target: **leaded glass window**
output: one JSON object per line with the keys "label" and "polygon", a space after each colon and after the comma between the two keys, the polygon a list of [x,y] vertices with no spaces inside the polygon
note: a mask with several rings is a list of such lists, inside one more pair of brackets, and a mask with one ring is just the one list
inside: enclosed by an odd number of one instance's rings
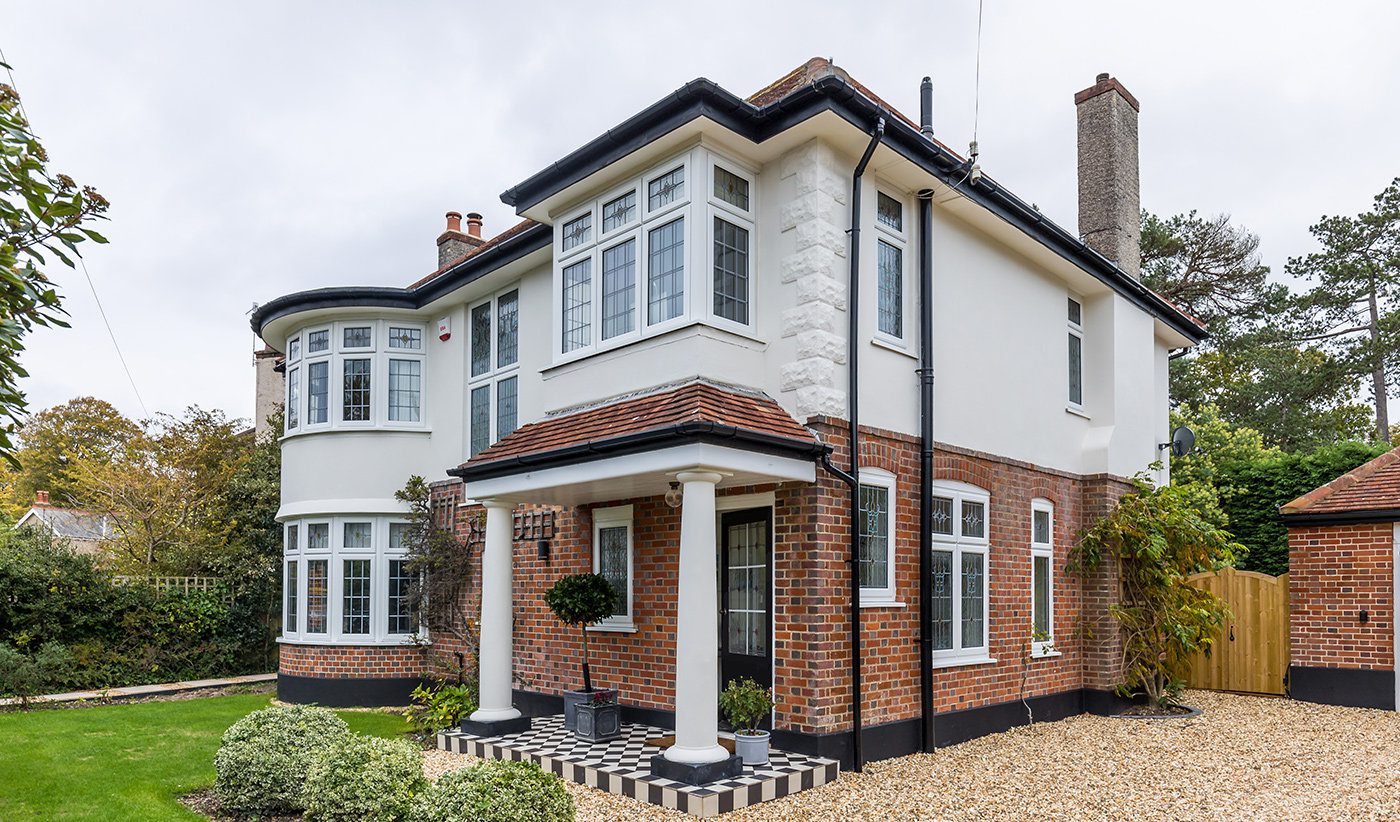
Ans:
{"label": "leaded glass window", "polygon": [[371,571],[371,561],[367,559],[343,560],[342,595],[342,633],[358,635],[370,633]]}
{"label": "leaded glass window", "polygon": [[880,486],[860,485],[860,509],[861,521],[859,569],[861,587],[884,590],[889,587],[890,568],[889,489]]}
{"label": "leaded glass window", "polygon": [[903,249],[881,239],[877,244],[878,328],[880,332],[899,339],[903,339]]}
{"label": "leaded glass window", "polygon": [[421,329],[408,327],[395,327],[391,326],[389,330],[389,349],[421,350],[423,333]]}
{"label": "leaded glass window", "polygon": [[888,227],[896,232],[903,232],[903,206],[899,201],[881,192],[877,196],[877,208],[876,217],[878,223]]}
{"label": "leaded glass window", "polygon": [[746,326],[749,321],[749,231],[717,217],[714,220],[714,313],[718,316]]}
{"label": "leaded glass window", "polygon": [[[415,627],[410,608],[410,600],[409,593],[412,579],[408,571],[408,559],[389,559],[387,581],[387,613],[388,617],[387,632],[391,634],[405,634],[414,633]],[[391,524],[391,533],[394,526],[403,524]]]}
{"label": "leaded glass window", "polygon": [[288,346],[287,359],[290,362],[295,362],[300,358],[301,346],[299,338],[293,338],[289,340]]}
{"label": "leaded glass window", "polygon": [[285,595],[285,605],[284,610],[285,623],[284,633],[296,633],[298,622],[298,560],[286,560]]}
{"label": "leaded glass window", "polygon": [[624,226],[632,222],[636,215],[637,197],[635,190],[629,192],[604,204],[602,208],[602,217],[603,221],[602,230],[605,234],[613,230]]}
{"label": "leaded glass window", "polygon": [[517,426],[518,386],[517,377],[513,376],[499,380],[496,385],[497,393],[497,439],[503,438],[515,430]]}
{"label": "leaded glass window", "polygon": [[986,535],[985,504],[968,500],[962,500],[961,507],[961,535],[970,538],[984,538]]}
{"label": "leaded glass window", "polygon": [[605,340],[631,332],[635,327],[636,303],[636,239],[630,239],[622,243],[604,250],[602,254],[602,306],[603,310],[601,339]]}
{"label": "leaded glass window", "polygon": [[587,213],[565,223],[561,230],[561,238],[562,250],[566,252],[592,241],[592,213]]}
{"label": "leaded glass window", "polygon": [[985,656],[987,632],[987,577],[988,549],[986,517],[988,502],[984,492],[969,488],[965,491],[957,488],[943,488],[944,493],[932,497],[932,535],[935,545],[932,555],[931,574],[932,598],[931,602],[932,638],[935,659],[947,657],[961,658]]}
{"label": "leaded glass window", "polygon": [[307,334],[306,341],[306,350],[308,354],[323,352],[329,350],[329,330],[312,331]]}
{"label": "leaded glass window", "polygon": [[714,171],[714,193],[717,198],[744,211],[749,211],[749,184],[747,180],[716,165]]}
{"label": "leaded glass window", "polygon": [[563,354],[586,347],[591,343],[592,259],[586,258],[564,268],[562,274],[562,342]]}
{"label": "leaded glass window", "polygon": [[368,421],[371,417],[371,359],[345,359],[343,363],[343,393],[342,416],[345,421]]}
{"label": "leaded glass window", "polygon": [[613,588],[615,595],[613,616],[624,618],[629,617],[628,604],[628,597],[630,570],[629,541],[629,525],[599,527],[598,532],[598,573],[606,579]]}
{"label": "leaded glass window", "polygon": [[1032,624],[1034,635],[1037,641],[1044,641],[1049,639],[1051,633],[1050,622],[1050,557],[1045,555],[1032,556],[1032,571],[1033,617]]}
{"label": "leaded glass window", "polygon": [[936,496],[932,498],[931,519],[933,533],[944,535],[953,535],[955,523],[953,511],[955,502],[950,498]]}
{"label": "leaded glass window", "polygon": [[288,394],[285,412],[286,420],[286,426],[288,430],[295,429],[299,423],[298,415],[300,406],[300,369],[292,368],[287,371]]}
{"label": "leaded glass window", "polygon": [[308,367],[308,399],[307,424],[319,424],[328,422],[328,375],[329,363],[325,361],[310,363]]}
{"label": "leaded glass window", "polygon": [[966,649],[983,647],[985,622],[984,606],[985,600],[985,584],[984,573],[985,555],[978,553],[962,553],[961,561],[961,648]]}
{"label": "leaded glass window", "polygon": [[329,541],[329,524],[325,523],[312,523],[307,525],[307,550],[312,551],[322,551],[329,550],[330,546]]}
{"label": "leaded glass window", "polygon": [[372,326],[357,326],[343,328],[343,347],[348,349],[353,348],[369,348],[373,346]]}
{"label": "leaded glass window", "polygon": [[518,291],[513,290],[502,295],[497,299],[497,341],[496,366],[500,368],[515,364],[518,360],[518,335],[519,301]]}
{"label": "leaded glass window", "polygon": [[1082,306],[1080,302],[1072,298],[1067,298],[1067,318],[1068,322],[1074,325],[1082,325]]}
{"label": "leaded glass window", "polygon": [[471,376],[475,377],[489,372],[491,368],[492,305],[489,301],[473,308],[471,312],[470,321]]}
{"label": "leaded glass window", "polygon": [[473,457],[490,445],[490,385],[484,385],[471,389],[469,407],[470,445],[470,453]]}
{"label": "leaded glass window", "polygon": [[648,283],[648,324],[657,324],[680,316],[684,306],[684,218],[666,224],[649,232]]}
{"label": "leaded glass window", "polygon": [[954,647],[953,624],[953,591],[955,582],[952,574],[953,552],[943,550],[933,550],[931,560],[931,633],[933,650],[949,650]]}
{"label": "leaded glass window", "polygon": [[328,560],[307,560],[307,622],[306,629],[308,633],[327,633],[328,581]]}
{"label": "leaded glass window", "polygon": [[1051,513],[1047,510],[1038,509],[1033,511],[1033,527],[1032,542],[1039,544],[1049,544],[1051,541]]}
{"label": "leaded glass window", "polygon": [[680,166],[650,181],[648,185],[648,210],[653,211],[678,200],[684,196],[684,166]]}
{"label": "leaded glass window", "polygon": [[1072,331],[1068,333],[1068,388],[1069,402],[1076,405],[1082,405],[1083,401],[1082,337],[1077,333]]}
{"label": "leaded glass window", "polygon": [[343,547],[347,549],[368,549],[372,547],[372,522],[345,522],[343,526]]}
{"label": "leaded glass window", "polygon": [[287,526],[285,538],[285,550],[289,553],[294,553],[299,550],[298,541],[298,526],[294,524]]}
{"label": "leaded glass window", "polygon": [[420,360],[407,360],[391,359],[389,363],[388,378],[389,385],[388,406],[389,421],[420,422],[420,405],[422,382],[422,364]]}

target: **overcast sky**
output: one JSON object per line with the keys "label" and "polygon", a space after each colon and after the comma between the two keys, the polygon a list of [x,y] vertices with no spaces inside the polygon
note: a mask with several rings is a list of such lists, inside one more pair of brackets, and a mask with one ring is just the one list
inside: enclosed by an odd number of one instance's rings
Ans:
{"label": "overcast sky", "polygon": [[[887,4],[843,2],[459,3],[240,2],[234,3],[0,2],[0,42],[53,168],[99,188],[112,202],[107,245],[88,251],[88,266],[147,406],[154,413],[196,404],[246,418],[252,410],[250,306],[294,290],[345,284],[405,285],[436,267],[434,240],[447,210],[482,211],[490,235],[516,221],[498,193],[700,75],[744,97],[812,56],[829,56],[890,103],[917,117],[917,82],[927,73],[935,79],[937,136],[960,151],[972,137],[977,4],[971,0]],[[1109,70],[1141,100],[1142,204],[1153,212],[1226,212],[1262,236],[1265,261],[1276,269],[1312,247],[1306,227],[1324,213],[1359,213],[1399,170],[1400,2],[986,2],[983,25],[979,141],[985,170],[1066,227],[1076,226],[1073,93]],[[24,360],[33,376],[24,383],[35,410],[84,394],[106,398],[133,417],[141,414],[81,274],[53,267],[74,327],[33,334]]]}

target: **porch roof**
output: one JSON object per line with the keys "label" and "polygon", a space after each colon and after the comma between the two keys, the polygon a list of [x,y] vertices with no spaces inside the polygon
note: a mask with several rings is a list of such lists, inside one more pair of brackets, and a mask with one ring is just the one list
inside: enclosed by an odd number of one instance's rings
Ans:
{"label": "porch roof", "polygon": [[1286,523],[1295,525],[1400,520],[1400,447],[1381,455],[1322,486],[1282,506],[1280,512]]}

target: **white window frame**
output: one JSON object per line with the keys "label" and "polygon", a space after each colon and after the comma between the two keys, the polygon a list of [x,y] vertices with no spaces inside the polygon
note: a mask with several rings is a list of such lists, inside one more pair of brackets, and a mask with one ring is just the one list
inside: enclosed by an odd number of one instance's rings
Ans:
{"label": "white window frame", "polygon": [[[1066,324],[1069,336],[1078,337],[1080,350],[1079,369],[1080,401],[1076,402],[1071,395],[1069,371],[1069,344],[1066,338],[1066,365],[1064,373],[1066,377],[1066,403],[1067,409],[1080,413],[1084,411],[1084,395],[1086,391],[1085,375],[1084,316],[1084,302],[1081,297],[1073,293],[1068,293],[1065,305],[1066,311]],[[1068,301],[1072,301],[1079,306],[1080,322],[1076,323],[1069,319]]]}
{"label": "white window frame", "polygon": [[897,586],[896,512],[897,500],[897,482],[894,474],[882,469],[862,467],[859,471],[859,485],[883,488],[887,494],[887,509],[885,513],[886,553],[886,561],[888,570],[887,585],[880,587],[867,587],[862,585],[860,589],[860,607],[900,606],[896,596]]}
{"label": "white window frame", "polygon": [[422,636],[426,634],[426,628],[420,624],[414,630],[407,632],[392,632],[389,627],[389,593],[388,586],[391,561],[407,559],[409,551],[407,547],[394,548],[390,539],[391,527],[396,524],[409,524],[409,520],[395,517],[389,517],[382,520],[383,534],[382,550],[376,552],[383,558],[379,565],[380,571],[375,577],[374,582],[377,599],[374,612],[376,617],[382,620],[380,627],[380,635],[389,640],[405,640],[416,635]]}
{"label": "white window frame", "polygon": [[[875,290],[874,298],[871,302],[873,309],[872,336],[874,340],[903,349],[909,349],[910,311],[912,290],[910,284],[909,246],[912,233],[910,228],[912,215],[911,204],[907,197],[883,185],[877,184],[875,202],[870,218],[875,229],[876,242],[872,246],[874,257],[872,268],[877,274],[873,279]],[[880,330],[879,315],[879,245],[881,240],[900,250],[900,324],[903,336],[896,336]],[[901,230],[895,230],[878,219],[878,200],[881,193],[897,202],[901,205]]]}
{"label": "white window frame", "polygon": [[[758,326],[759,286],[758,245],[755,216],[757,212],[759,192],[755,172],[743,165],[710,150],[707,155],[705,183],[706,191],[705,206],[703,210],[705,246],[702,253],[706,263],[704,271],[705,297],[703,313],[706,321],[718,327],[746,335],[754,334]],[[740,323],[718,315],[714,310],[714,295],[716,284],[716,265],[714,250],[716,217],[747,231],[749,239],[748,258],[748,322]],[[715,192],[716,168],[747,181],[749,188],[749,208],[745,210],[720,198]]]}
{"label": "white window frame", "polygon": [[[1031,653],[1032,657],[1041,657],[1059,655],[1054,649],[1055,629],[1055,595],[1054,584],[1055,580],[1054,559],[1055,528],[1054,505],[1048,499],[1036,498],[1032,502],[1030,546],[1031,566],[1030,606],[1028,610],[1031,616],[1032,648]],[[1046,558],[1047,578],[1047,613],[1048,636],[1043,640],[1035,640],[1034,635],[1036,618],[1035,601],[1035,578],[1034,563],[1037,558]],[[1035,518],[1037,513],[1045,513],[1049,521],[1048,542],[1037,542],[1035,536]]]}
{"label": "white window frame", "polygon": [[[516,427],[521,426],[520,401],[522,381],[519,377],[521,373],[521,322],[521,287],[518,281],[469,304],[466,313],[466,347],[465,368],[466,383],[463,396],[465,439],[464,457],[471,457],[472,436],[471,397],[474,389],[485,387],[487,391],[487,447],[499,440],[499,386],[502,381],[516,377]],[[516,358],[514,362],[503,366],[499,365],[499,343],[500,297],[516,292],[517,327]],[[491,318],[491,330],[488,336],[488,349],[489,367],[485,372],[472,377],[472,312],[484,305],[489,305],[488,312]],[[595,214],[595,236],[597,226]]]}
{"label": "white window frame", "polygon": [[[283,537],[282,589],[280,619],[281,635],[285,638],[298,638],[304,633],[306,614],[306,607],[304,591],[306,585],[305,576],[305,568],[302,549],[304,542],[303,528],[299,522],[283,523],[282,533]],[[297,603],[297,615],[295,623],[291,629],[287,629],[286,608],[288,601],[288,575],[287,570],[290,563],[297,569],[296,591],[291,592]],[[295,543],[289,538],[293,528],[298,537]]]}
{"label": "white window frame", "polygon": [[[951,578],[955,581],[952,596],[952,649],[930,651],[934,668],[996,662],[990,655],[990,638],[992,627],[990,620],[991,579],[990,554],[991,506],[989,492],[979,487],[959,482],[945,481],[934,483],[933,496],[953,499],[953,535],[933,533],[932,538],[935,549],[952,552]],[[964,647],[962,633],[962,559],[965,554],[977,554],[983,557],[983,594],[982,598],[983,640],[980,646]],[[984,520],[983,537],[964,536],[962,532],[962,508],[964,500],[983,504]]]}
{"label": "white window frame", "polygon": [[611,616],[596,624],[588,627],[589,631],[635,632],[634,607],[635,573],[635,531],[633,519],[633,505],[627,505],[593,509],[592,514],[593,523],[592,534],[592,573],[600,573],[600,533],[603,528],[626,527],[627,537],[628,582],[626,596],[626,616]]}
{"label": "white window frame", "polygon": [[[406,318],[361,318],[303,326],[288,336],[288,348],[292,339],[301,340],[301,356],[295,368],[287,367],[287,385],[284,399],[290,406],[294,393],[298,409],[296,426],[284,425],[284,438],[333,430],[387,429],[392,430],[423,431],[428,429],[428,401],[427,326],[422,322]],[[419,417],[417,421],[389,421],[389,364],[390,360],[417,360],[420,364]],[[370,359],[370,404],[368,421],[348,421],[343,419],[344,362],[350,359]],[[327,365],[326,422],[312,423],[310,413],[310,367],[322,361]],[[389,331],[390,327],[415,329],[421,332],[420,348],[389,348]],[[366,348],[343,346],[345,328],[366,326],[371,328],[372,345]],[[330,344],[325,351],[308,354],[307,341],[311,333],[327,331]]]}

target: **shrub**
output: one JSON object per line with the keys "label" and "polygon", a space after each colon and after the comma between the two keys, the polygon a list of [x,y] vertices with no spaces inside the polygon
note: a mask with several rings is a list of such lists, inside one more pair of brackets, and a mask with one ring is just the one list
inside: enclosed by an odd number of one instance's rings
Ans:
{"label": "shrub", "polygon": [[755,733],[763,720],[772,711],[773,703],[769,690],[761,686],[751,678],[744,678],[737,680],[731,680],[719,697],[719,707],[736,733]]}
{"label": "shrub", "polygon": [[50,686],[66,684],[71,681],[76,663],[72,654],[60,644],[53,642],[44,643],[33,655],[27,655],[6,644],[0,644],[0,696],[14,697],[18,699],[21,708],[27,709],[30,698],[45,692]]}
{"label": "shrub", "polygon": [[533,762],[492,760],[444,775],[415,800],[409,819],[413,822],[572,822],[575,817],[574,804],[559,778],[542,770]]}
{"label": "shrub", "polygon": [[556,617],[567,626],[577,626],[581,630],[583,645],[582,671],[585,691],[593,691],[590,672],[587,627],[597,623],[613,614],[620,593],[600,574],[589,573],[565,576],[556,581],[544,594],[545,603]]}
{"label": "shrub", "polygon": [[475,711],[478,706],[476,682],[457,683],[442,681],[430,688],[420,685],[411,693],[412,703],[407,712],[408,722],[416,731],[429,734],[459,725],[462,717]]}
{"label": "shrub", "polygon": [[215,759],[216,773],[215,791],[225,811],[250,814],[273,814],[297,812],[305,808],[306,779],[313,763],[335,743],[350,735],[348,725],[331,711],[314,707],[295,706],[263,708],[242,718],[226,731]]}
{"label": "shrub", "polygon": [[359,735],[347,735],[335,742],[313,762],[306,780],[306,815],[309,820],[399,820],[408,813],[413,799],[426,787],[421,750],[405,739],[389,740]]}

